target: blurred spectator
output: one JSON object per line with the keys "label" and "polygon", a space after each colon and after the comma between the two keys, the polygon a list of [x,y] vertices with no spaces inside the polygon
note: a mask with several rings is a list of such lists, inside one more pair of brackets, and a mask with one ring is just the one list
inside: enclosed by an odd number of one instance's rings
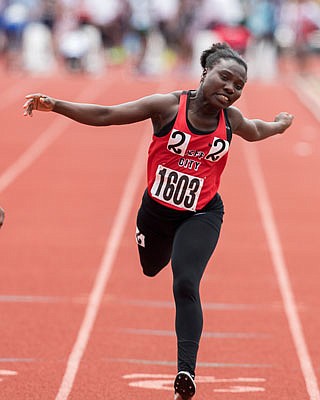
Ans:
{"label": "blurred spectator", "polygon": [[250,35],[248,30],[244,24],[245,18],[244,8],[242,2],[239,0],[230,0],[226,1],[218,0],[203,0],[202,6],[200,8],[199,20],[201,24],[200,28],[211,29],[216,35],[219,41],[226,42],[241,54],[245,53]]}
{"label": "blurred spectator", "polygon": [[199,5],[197,0],[180,0],[176,14],[171,21],[171,26],[168,44],[170,47],[176,54],[179,61],[179,70],[184,71],[190,67],[193,55],[193,42],[194,36],[197,30],[197,20]]}
{"label": "blurred spectator", "polygon": [[240,0],[202,0],[200,7],[199,18],[201,26],[201,29],[212,29],[218,25],[235,26],[241,24],[245,17],[242,1]]}
{"label": "blurred spectator", "polygon": [[248,30],[244,24],[245,18],[243,3],[241,0],[202,0],[199,5],[197,16],[197,30],[193,39],[193,53],[192,74],[196,76],[200,73],[199,59],[203,48],[210,47],[213,42],[226,42],[241,54],[245,53],[250,35]]}
{"label": "blurred spectator", "polygon": [[71,30],[66,32],[60,37],[59,46],[58,48],[67,69],[71,72],[87,72],[97,74],[102,73],[104,66],[103,48],[100,33],[94,26],[79,22],[79,25]]}
{"label": "blurred spectator", "polygon": [[251,38],[247,53],[247,57],[250,69],[251,77],[266,80],[273,80],[277,75],[277,47],[275,41],[275,32],[277,25],[277,18],[279,9],[277,0],[251,0],[247,2],[246,14],[247,14],[246,24],[251,34]]}
{"label": "blurred spectator", "polygon": [[[153,46],[154,39],[156,38],[158,47],[162,47],[161,53],[158,53],[158,62],[160,62],[160,69],[162,66],[162,70],[167,68],[171,68],[176,62],[177,56],[175,49],[176,45],[175,40],[176,34],[175,36],[174,30],[175,21],[179,8],[180,0],[153,0],[153,7],[155,14],[155,26],[153,35],[153,40],[151,40],[150,47]],[[162,44],[161,42],[162,37]]]}
{"label": "blurred spectator", "polygon": [[82,6],[80,16],[82,20],[95,27],[100,31],[104,48],[121,47],[122,45],[125,31],[127,27],[130,11],[128,0],[82,0]]}
{"label": "blurred spectator", "polygon": [[60,5],[58,0],[41,0],[38,5],[37,15],[37,22],[39,22],[43,24],[48,27],[48,29],[52,32],[54,32],[55,27],[57,20],[59,16],[59,9]]}
{"label": "blurred spectator", "polygon": [[276,76],[279,53],[289,52],[295,56],[302,72],[306,67],[306,62],[311,51],[320,50],[320,0],[62,0],[0,0],[0,50],[6,65],[12,69],[22,69],[31,73],[51,73],[60,63],[72,72],[102,73],[109,64],[129,63],[138,74],[159,74],[171,67],[180,72],[198,72],[199,64],[199,50],[209,46],[215,41],[226,42],[246,57],[249,63],[249,73],[258,79],[271,79]]}
{"label": "blurred spectator", "polygon": [[21,54],[22,60],[22,68],[26,71],[32,74],[49,74],[53,72],[56,66],[56,55],[54,37],[56,24],[60,13],[58,0],[33,0],[33,4],[30,13],[29,20],[24,29],[22,37],[22,50]]}
{"label": "blurred spectator", "polygon": [[216,26],[213,30],[217,35],[219,39],[219,41],[226,42],[239,53],[243,55],[246,53],[250,37],[251,37],[250,31],[247,28],[244,23],[241,23],[233,25],[221,24]]}
{"label": "blurred spectator", "polygon": [[[68,71],[73,72],[85,72],[95,74],[99,74],[103,72],[105,65],[105,59],[103,39],[103,34],[100,23],[103,21],[107,22],[107,12],[103,12],[102,8],[100,9],[97,1],[92,3],[91,14],[88,13],[87,4],[85,1],[75,0],[59,0],[59,14],[55,26],[55,44],[57,56],[61,58]],[[101,20],[98,20],[97,16],[100,12]],[[106,10],[108,4],[104,4]]]}
{"label": "blurred spectator", "polygon": [[276,35],[280,47],[284,50],[289,50],[295,57],[299,71],[301,72],[305,72],[307,68],[307,62],[312,51],[311,40],[314,34],[319,31],[320,25],[320,7],[318,2],[314,0],[284,0],[281,6],[279,20],[279,24]]}
{"label": "blurred spectator", "polygon": [[21,68],[21,62],[22,40],[24,30],[30,20],[31,8],[31,3],[26,0],[14,0],[10,1],[6,1],[2,6],[1,27],[4,34],[4,49],[6,56],[6,66],[10,69],[17,69]]}
{"label": "blurred spectator", "polygon": [[49,27],[45,24],[41,22],[32,22],[26,26],[23,33],[21,54],[22,60],[22,68],[31,74],[48,74],[52,73],[56,66],[56,57],[53,45],[52,34]]}
{"label": "blurred spectator", "polygon": [[146,73],[148,69],[146,62],[146,55],[148,42],[148,38],[154,26],[155,18],[153,10],[153,0],[128,0],[130,8],[130,14],[128,30],[129,31],[126,37],[127,50],[132,57],[135,70],[141,73]]}

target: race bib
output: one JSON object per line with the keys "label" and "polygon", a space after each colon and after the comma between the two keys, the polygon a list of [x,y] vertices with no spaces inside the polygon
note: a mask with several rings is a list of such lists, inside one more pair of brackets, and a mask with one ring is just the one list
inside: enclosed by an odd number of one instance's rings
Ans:
{"label": "race bib", "polygon": [[191,135],[187,133],[174,129],[173,129],[171,133],[170,137],[168,141],[167,149],[173,153],[182,156],[184,156],[187,150],[188,145],[191,139]]}
{"label": "race bib", "polygon": [[206,155],[205,159],[210,161],[212,162],[216,162],[220,160],[228,151],[230,146],[228,141],[220,138],[214,137],[209,153]]}
{"label": "race bib", "polygon": [[152,187],[151,192],[152,196],[162,201],[185,210],[195,211],[203,184],[204,180],[202,178],[196,177],[167,168],[159,164],[156,174],[156,178]]}

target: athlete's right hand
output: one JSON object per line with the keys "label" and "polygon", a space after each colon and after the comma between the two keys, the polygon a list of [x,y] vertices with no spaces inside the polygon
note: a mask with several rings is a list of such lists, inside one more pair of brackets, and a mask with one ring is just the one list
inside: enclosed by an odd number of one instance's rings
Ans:
{"label": "athlete's right hand", "polygon": [[38,93],[36,94],[30,94],[26,96],[27,100],[23,106],[24,110],[24,116],[32,116],[32,114],[33,110],[44,111],[52,111],[54,107],[55,103],[54,99],[48,96]]}

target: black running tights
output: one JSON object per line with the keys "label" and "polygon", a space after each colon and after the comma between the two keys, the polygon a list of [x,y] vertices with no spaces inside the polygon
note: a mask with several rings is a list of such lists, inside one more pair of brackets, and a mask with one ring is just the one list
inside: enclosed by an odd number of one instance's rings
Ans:
{"label": "black running tights", "polygon": [[173,288],[176,310],[176,317],[175,326],[177,338],[178,354],[178,371],[187,371],[194,376],[195,372],[197,355],[203,324],[203,317],[199,291],[200,282],[207,264],[216,246],[218,240],[223,217],[223,203],[218,193],[206,208],[195,212],[171,210],[155,202],[145,192],[137,218],[137,240],[141,264],[145,275],[154,276],[160,271],[171,261],[173,276]]}

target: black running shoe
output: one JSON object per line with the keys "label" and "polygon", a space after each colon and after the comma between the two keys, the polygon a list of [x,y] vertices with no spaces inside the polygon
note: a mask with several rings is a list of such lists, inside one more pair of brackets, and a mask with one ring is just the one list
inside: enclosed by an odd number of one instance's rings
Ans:
{"label": "black running shoe", "polygon": [[[181,399],[184,400],[189,400],[195,395],[196,387],[194,380],[190,373],[185,371],[180,371],[177,375],[174,382],[174,386],[175,394],[176,394],[180,395]],[[175,398],[179,399],[179,395]]]}

